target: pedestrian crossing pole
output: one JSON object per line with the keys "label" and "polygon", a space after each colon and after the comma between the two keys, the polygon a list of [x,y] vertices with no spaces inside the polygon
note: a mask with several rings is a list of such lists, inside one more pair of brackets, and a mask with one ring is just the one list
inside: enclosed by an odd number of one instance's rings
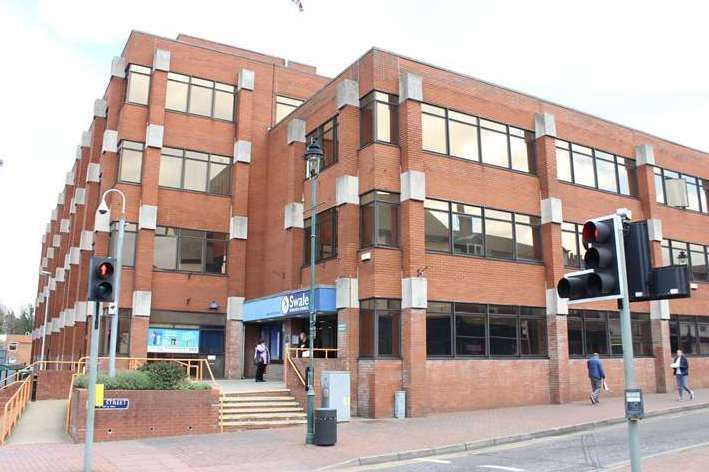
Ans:
{"label": "pedestrian crossing pole", "polygon": [[88,383],[87,387],[88,391],[85,437],[84,466],[84,472],[91,472],[92,468],[92,451],[94,439],[95,408],[96,398],[96,388],[98,364],[99,332],[100,325],[99,306],[99,302],[94,302],[95,308],[91,337],[90,354],[88,369]]}

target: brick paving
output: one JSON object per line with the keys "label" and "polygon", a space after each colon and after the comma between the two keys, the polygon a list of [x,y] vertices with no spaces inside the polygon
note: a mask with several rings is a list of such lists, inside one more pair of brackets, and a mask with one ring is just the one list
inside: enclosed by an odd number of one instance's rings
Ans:
{"label": "brick paving", "polygon": [[[677,451],[678,452],[665,454],[643,460],[643,472],[666,472],[670,471],[693,472],[706,472],[709,468],[709,445],[705,446]],[[613,471],[630,471],[630,466],[626,465]]]}
{"label": "brick paving", "polygon": [[[264,470],[292,471],[311,470],[360,457],[416,449],[434,447],[616,418],[623,414],[622,399],[616,398],[604,399],[600,406],[595,407],[583,402],[560,405],[544,405],[453,413],[401,420],[389,419],[374,420],[356,419],[349,423],[339,425],[337,446],[323,448],[303,445],[305,427],[300,427],[181,437],[97,443],[94,454],[96,471],[219,471]],[[0,447],[0,470],[46,472],[81,471],[83,446],[79,444],[32,444]],[[646,394],[646,407],[648,412],[665,410],[685,405],[709,404],[709,389],[697,390],[697,398],[694,402],[677,403],[673,394]],[[698,449],[694,454],[703,453]]]}

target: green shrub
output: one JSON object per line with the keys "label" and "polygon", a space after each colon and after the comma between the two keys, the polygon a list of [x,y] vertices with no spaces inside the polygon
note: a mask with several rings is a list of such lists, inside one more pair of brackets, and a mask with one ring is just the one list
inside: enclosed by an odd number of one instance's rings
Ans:
{"label": "green shrub", "polygon": [[183,383],[178,386],[178,389],[183,390],[209,390],[213,387],[207,383],[199,382],[193,382],[189,381]]}
{"label": "green shrub", "polygon": [[[106,375],[99,375],[97,379],[97,383],[103,383],[106,390],[151,390],[156,389],[152,380],[146,372],[136,371],[127,371],[118,373],[112,378]],[[84,375],[76,378],[75,385],[78,388],[86,388],[88,384],[88,376]]]}
{"label": "green shrub", "polygon": [[150,378],[153,385],[153,389],[160,390],[168,390],[175,389],[186,381],[188,376],[183,367],[176,363],[172,362],[156,362],[146,364],[140,367],[137,371],[146,373]]}

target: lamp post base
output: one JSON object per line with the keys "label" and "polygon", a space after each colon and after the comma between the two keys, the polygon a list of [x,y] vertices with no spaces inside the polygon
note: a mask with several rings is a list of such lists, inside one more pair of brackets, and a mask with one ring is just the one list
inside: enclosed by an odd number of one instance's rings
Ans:
{"label": "lamp post base", "polygon": [[307,393],[307,423],[306,444],[312,445],[314,436],[314,404],[315,396],[314,389],[311,385]]}

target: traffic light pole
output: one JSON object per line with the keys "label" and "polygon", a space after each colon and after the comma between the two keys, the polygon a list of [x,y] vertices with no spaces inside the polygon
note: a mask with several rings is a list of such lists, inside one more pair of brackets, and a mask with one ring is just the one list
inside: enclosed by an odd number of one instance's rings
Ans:
{"label": "traffic light pole", "polygon": [[121,216],[118,226],[118,234],[116,247],[115,264],[116,271],[115,274],[115,294],[114,309],[111,315],[110,339],[109,360],[109,377],[115,377],[116,373],[116,355],[118,331],[120,290],[121,283],[123,250],[125,226],[125,210]]}
{"label": "traffic light pole", "polygon": [[[616,239],[619,249],[618,266],[620,278],[620,288],[622,297],[620,299],[620,319],[623,354],[625,389],[632,389],[637,388],[635,376],[631,321],[630,307],[624,239],[623,234],[623,223],[624,216],[616,216],[620,223],[615,225],[616,229]],[[632,472],[641,472],[641,463],[639,439],[639,423],[637,419],[628,419],[628,429],[629,451],[631,467]]]}
{"label": "traffic light pole", "polygon": [[94,433],[96,390],[98,363],[99,333],[100,322],[99,309],[99,302],[95,301],[95,311],[92,326],[90,352],[90,356],[88,366],[88,383],[87,387],[88,391],[87,409],[85,435],[84,468],[84,472],[91,472],[92,468],[92,452]]}

